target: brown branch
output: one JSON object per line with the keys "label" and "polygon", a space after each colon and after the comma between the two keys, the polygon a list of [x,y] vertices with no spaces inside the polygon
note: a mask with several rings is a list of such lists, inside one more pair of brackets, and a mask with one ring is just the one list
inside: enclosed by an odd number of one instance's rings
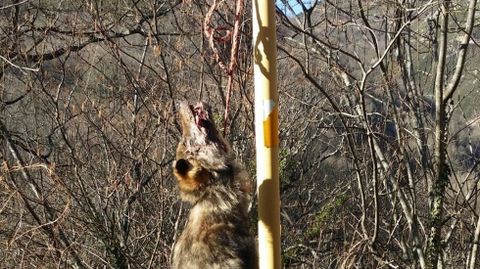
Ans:
{"label": "brown branch", "polygon": [[454,74],[450,81],[446,87],[445,93],[443,97],[443,101],[446,102],[450,99],[455,91],[458,87],[459,82],[462,76],[469,44],[471,37],[472,32],[475,19],[476,8],[477,0],[470,0],[468,10],[467,20],[465,26],[465,33],[463,37],[460,45]]}

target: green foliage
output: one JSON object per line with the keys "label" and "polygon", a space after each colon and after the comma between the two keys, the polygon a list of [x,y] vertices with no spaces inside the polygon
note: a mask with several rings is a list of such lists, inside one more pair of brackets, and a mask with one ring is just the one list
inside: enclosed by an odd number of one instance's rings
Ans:
{"label": "green foliage", "polygon": [[279,179],[281,184],[288,184],[292,183],[291,181],[291,177],[295,170],[296,166],[295,157],[291,154],[289,149],[281,148],[279,152]]}
{"label": "green foliage", "polygon": [[289,248],[285,251],[282,254],[282,264],[287,268],[288,268],[297,261],[302,256],[302,252],[299,246],[294,246],[290,248]]}
{"label": "green foliage", "polygon": [[345,204],[348,201],[349,197],[346,192],[333,198],[324,205],[317,213],[312,223],[309,228],[306,232],[306,238],[314,238],[319,236],[322,229],[326,227],[328,223],[332,221],[340,215],[338,214],[342,211]]}
{"label": "green foliage", "polygon": [[212,112],[213,115],[212,116],[213,120],[215,123],[217,127],[217,130],[220,130],[218,131],[223,132],[224,126],[224,119],[223,114],[217,111]]}

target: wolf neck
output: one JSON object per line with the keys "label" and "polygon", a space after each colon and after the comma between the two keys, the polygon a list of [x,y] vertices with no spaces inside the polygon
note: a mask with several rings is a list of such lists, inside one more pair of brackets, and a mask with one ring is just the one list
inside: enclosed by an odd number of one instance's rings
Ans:
{"label": "wolf neck", "polygon": [[201,195],[195,203],[191,211],[190,218],[194,218],[199,215],[207,215],[214,216],[217,218],[227,218],[232,215],[238,215],[238,211],[246,214],[247,209],[245,197],[229,187],[218,185],[220,186],[212,186]]}

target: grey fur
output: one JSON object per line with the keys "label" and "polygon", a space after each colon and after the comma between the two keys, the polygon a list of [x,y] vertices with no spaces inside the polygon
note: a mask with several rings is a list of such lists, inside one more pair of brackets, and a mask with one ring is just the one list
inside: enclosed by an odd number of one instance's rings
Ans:
{"label": "grey fur", "polygon": [[210,269],[251,269],[258,268],[257,253],[254,239],[250,234],[248,214],[249,184],[247,174],[241,165],[236,162],[230,146],[218,132],[206,104],[200,103],[194,107],[182,102],[179,112],[182,125],[183,136],[177,149],[177,156],[174,165],[174,174],[177,179],[182,199],[193,204],[186,226],[175,246],[172,261],[172,269],[190,269],[195,268]]}

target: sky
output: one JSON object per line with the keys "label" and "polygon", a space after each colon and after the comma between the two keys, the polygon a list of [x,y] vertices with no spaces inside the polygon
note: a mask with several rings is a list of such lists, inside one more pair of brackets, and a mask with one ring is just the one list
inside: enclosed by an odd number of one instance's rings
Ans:
{"label": "sky", "polygon": [[[290,5],[293,10],[293,13],[288,9],[284,3],[284,0],[276,0],[276,6],[286,14],[289,16],[301,14],[302,12],[302,8],[300,4],[295,0],[291,0],[289,1]],[[312,5],[312,3],[316,0],[304,0],[303,3],[308,7]]]}

